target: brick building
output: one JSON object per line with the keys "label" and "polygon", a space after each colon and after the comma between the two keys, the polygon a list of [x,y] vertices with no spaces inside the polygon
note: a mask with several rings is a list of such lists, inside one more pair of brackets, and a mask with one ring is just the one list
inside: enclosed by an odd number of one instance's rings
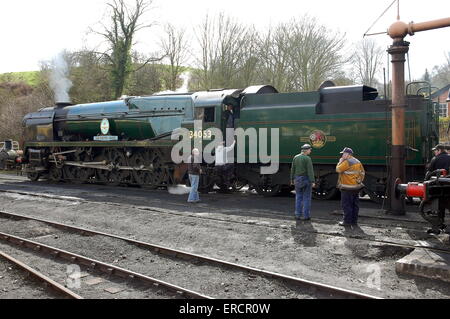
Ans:
{"label": "brick building", "polygon": [[438,102],[439,104],[439,112],[441,117],[449,117],[450,115],[450,84],[449,84],[439,90],[432,93],[431,97],[434,102]]}

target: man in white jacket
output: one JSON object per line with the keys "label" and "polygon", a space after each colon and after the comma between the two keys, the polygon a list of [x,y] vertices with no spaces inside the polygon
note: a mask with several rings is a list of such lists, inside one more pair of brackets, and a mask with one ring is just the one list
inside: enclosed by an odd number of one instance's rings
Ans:
{"label": "man in white jacket", "polygon": [[223,182],[225,185],[229,187],[231,183],[231,179],[233,175],[234,169],[234,149],[236,142],[235,140],[230,146],[226,147],[224,146],[224,142],[217,146],[215,150],[215,161],[216,171],[218,175],[222,176]]}

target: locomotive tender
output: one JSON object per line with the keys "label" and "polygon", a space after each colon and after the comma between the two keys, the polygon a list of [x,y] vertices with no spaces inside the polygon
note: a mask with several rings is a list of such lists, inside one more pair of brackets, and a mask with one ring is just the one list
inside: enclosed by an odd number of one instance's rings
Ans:
{"label": "locomotive tender", "polygon": [[[257,157],[256,163],[238,163],[235,167],[236,178],[243,183],[247,183],[256,189],[258,193],[271,196],[291,189],[289,177],[290,164],[302,144],[309,143],[313,146],[312,158],[314,166],[317,187],[313,193],[316,198],[330,199],[337,195],[335,166],[341,149],[345,146],[352,147],[366,168],[365,191],[374,201],[385,194],[390,152],[389,141],[391,121],[390,107],[391,101],[379,99],[377,90],[366,86],[327,87],[314,92],[280,93],[271,86],[256,86],[241,90],[214,90],[192,93],[131,97],[119,101],[74,105],[62,103],[26,115],[23,121],[25,128],[25,141],[23,145],[25,169],[30,179],[48,178],[53,181],[69,181],[79,183],[135,184],[156,188],[186,181],[184,164],[178,165],[171,160],[171,149],[179,140],[171,140],[171,133],[178,128],[190,129],[192,140],[197,139],[202,141],[204,147],[212,141],[207,129],[218,128],[225,132],[226,122],[225,114],[226,105],[232,105],[235,119],[235,129],[279,128],[279,171],[270,175],[262,175],[260,168],[264,166],[254,148],[248,144],[236,146],[245,148],[246,157]],[[424,166],[430,159],[430,150],[438,141],[438,118],[433,103],[421,95],[407,95],[406,121],[407,161],[407,181],[423,180]],[[214,185],[213,170],[206,167],[201,179],[201,189],[208,192]],[[202,120],[201,132],[194,131],[194,120]]]}

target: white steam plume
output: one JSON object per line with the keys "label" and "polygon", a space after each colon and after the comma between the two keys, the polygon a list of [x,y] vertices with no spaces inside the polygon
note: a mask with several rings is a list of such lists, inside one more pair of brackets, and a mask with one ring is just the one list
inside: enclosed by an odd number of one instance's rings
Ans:
{"label": "white steam plume", "polygon": [[183,80],[183,83],[181,87],[176,89],[176,93],[185,93],[189,92],[188,89],[188,85],[191,78],[191,75],[189,71],[185,71],[187,72],[184,72],[178,77]]}
{"label": "white steam plume", "polygon": [[187,93],[189,92],[188,88],[189,82],[191,78],[191,75],[189,71],[187,71],[180,74],[179,78],[183,80],[183,82],[182,86],[178,88],[174,91],[170,90],[167,90],[155,93],[153,95],[169,94],[174,93]]}
{"label": "white steam plume", "polygon": [[69,68],[67,63],[64,57],[64,53],[62,52],[52,59],[51,66],[50,85],[54,92],[55,98],[55,102],[70,102],[69,90],[72,86],[72,83],[69,79]]}

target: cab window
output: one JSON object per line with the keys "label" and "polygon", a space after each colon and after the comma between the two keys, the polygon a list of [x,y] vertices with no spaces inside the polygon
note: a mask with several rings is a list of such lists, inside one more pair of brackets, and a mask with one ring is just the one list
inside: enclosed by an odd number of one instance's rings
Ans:
{"label": "cab window", "polygon": [[196,108],[195,115],[195,119],[197,120],[201,120],[205,123],[211,123],[215,122],[215,107],[207,107],[203,108]]}

